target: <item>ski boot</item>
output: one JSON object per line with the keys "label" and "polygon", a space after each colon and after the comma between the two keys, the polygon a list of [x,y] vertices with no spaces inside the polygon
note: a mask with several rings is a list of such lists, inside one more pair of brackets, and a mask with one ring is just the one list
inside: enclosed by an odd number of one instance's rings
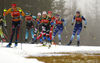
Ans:
{"label": "ski boot", "polygon": [[40,44],[43,44],[43,42],[40,42]]}
{"label": "ski boot", "polygon": [[45,40],[43,43],[43,46],[46,46],[47,42]]}
{"label": "ski boot", "polygon": [[15,47],[19,46],[18,45],[18,42],[15,42]]}
{"label": "ski boot", "polygon": [[16,47],[19,45],[15,44],[15,48]]}
{"label": "ski boot", "polygon": [[48,48],[49,50],[50,48],[52,43],[50,41]]}
{"label": "ski boot", "polygon": [[59,45],[61,45],[61,41],[59,41]]}
{"label": "ski boot", "polygon": [[67,46],[70,46],[72,42],[70,41],[68,45],[67,43]]}
{"label": "ski boot", "polygon": [[10,41],[9,44],[5,47],[11,47],[12,43]]}
{"label": "ski boot", "polygon": [[36,40],[32,39],[31,45],[32,44],[36,43],[37,39]]}
{"label": "ski boot", "polygon": [[26,38],[24,43],[28,43]]}
{"label": "ski boot", "polygon": [[81,45],[80,44],[79,40],[77,43],[77,46]]}

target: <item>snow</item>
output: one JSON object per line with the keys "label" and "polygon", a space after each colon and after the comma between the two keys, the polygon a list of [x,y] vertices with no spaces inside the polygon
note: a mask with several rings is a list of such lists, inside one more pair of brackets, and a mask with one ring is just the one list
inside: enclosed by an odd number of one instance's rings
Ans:
{"label": "snow", "polygon": [[[19,42],[18,47],[14,48],[7,48],[2,46],[5,46],[7,45],[7,43],[3,43],[3,45],[0,43],[0,63],[45,63],[37,60],[38,59],[32,58],[34,59],[28,59],[24,57],[33,56],[57,56],[68,55],[66,54],[52,54],[50,53],[55,53],[56,52],[57,53],[64,52],[79,53],[100,53],[100,47],[98,46],[82,46],[76,47],[78,46],[72,46],[58,45],[54,46],[56,45],[52,45],[52,46],[49,50],[48,47],[38,47],[42,44],[22,44],[22,51],[21,49],[21,45]],[[12,44],[12,47],[14,47],[14,44]],[[49,53],[51,54],[48,54]]]}

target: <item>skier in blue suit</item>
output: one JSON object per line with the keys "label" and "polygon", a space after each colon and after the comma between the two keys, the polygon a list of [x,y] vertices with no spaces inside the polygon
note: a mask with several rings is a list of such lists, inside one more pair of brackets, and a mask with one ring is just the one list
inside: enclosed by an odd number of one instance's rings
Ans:
{"label": "skier in blue suit", "polygon": [[72,25],[73,25],[75,20],[76,22],[76,23],[74,27],[73,33],[71,37],[71,39],[69,43],[69,44],[66,45],[71,45],[71,44],[76,33],[77,31],[77,46],[81,45],[80,44],[80,35],[82,28],[82,20],[86,21],[85,22],[85,24],[84,28],[86,28],[87,22],[85,18],[81,15],[80,16],[80,11],[77,11],[75,16],[74,17],[72,21]]}
{"label": "skier in blue suit", "polygon": [[[59,44],[60,46],[61,44],[61,34],[63,30],[66,26],[66,21],[64,19],[60,18],[58,14],[57,13],[56,18],[55,23],[56,21],[55,26],[55,30],[53,34],[52,39],[54,39],[54,37],[57,33],[58,32]],[[63,27],[63,23],[64,21],[64,25]]]}

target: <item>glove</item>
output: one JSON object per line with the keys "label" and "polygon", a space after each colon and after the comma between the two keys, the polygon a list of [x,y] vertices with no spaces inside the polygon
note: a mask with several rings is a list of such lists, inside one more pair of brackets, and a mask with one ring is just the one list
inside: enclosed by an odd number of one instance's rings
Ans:
{"label": "glove", "polygon": [[66,27],[63,28],[66,30]]}
{"label": "glove", "polygon": [[75,23],[70,24],[73,25]]}
{"label": "glove", "polygon": [[86,28],[86,25],[83,27]]}
{"label": "glove", "polygon": [[7,28],[7,26],[3,26],[6,28]]}

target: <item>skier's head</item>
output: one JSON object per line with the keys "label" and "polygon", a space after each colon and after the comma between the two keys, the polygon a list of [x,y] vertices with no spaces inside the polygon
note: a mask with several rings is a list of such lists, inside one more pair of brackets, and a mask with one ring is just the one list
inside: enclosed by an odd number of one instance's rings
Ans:
{"label": "skier's head", "polygon": [[52,15],[52,11],[48,11],[48,15],[52,16],[50,15]]}
{"label": "skier's head", "polygon": [[76,14],[78,17],[80,15],[80,11],[77,11]]}
{"label": "skier's head", "polygon": [[56,20],[60,19],[59,18],[59,14],[56,14]]}
{"label": "skier's head", "polygon": [[28,10],[25,14],[26,14],[26,16],[30,14]]}
{"label": "skier's head", "polygon": [[41,17],[41,13],[39,11],[37,14],[38,17]]}
{"label": "skier's head", "polygon": [[47,16],[47,12],[45,11],[44,12],[43,10],[42,15],[44,18]]}
{"label": "skier's head", "polygon": [[17,5],[15,2],[11,4],[13,10],[15,10]]}

